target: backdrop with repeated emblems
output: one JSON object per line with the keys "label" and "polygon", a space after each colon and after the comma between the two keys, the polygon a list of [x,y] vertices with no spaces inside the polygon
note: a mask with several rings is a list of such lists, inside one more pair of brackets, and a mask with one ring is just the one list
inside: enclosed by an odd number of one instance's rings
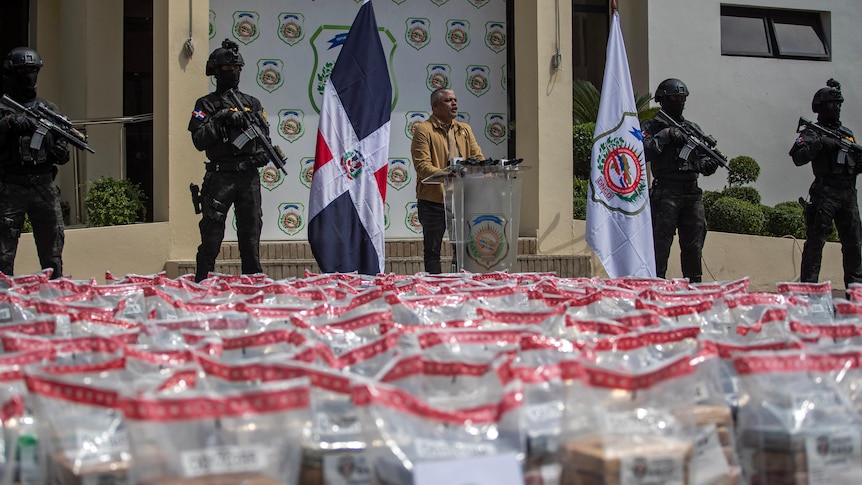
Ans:
{"label": "backdrop with repeated emblems", "polygon": [[[388,60],[393,91],[386,212],[386,238],[419,238],[421,231],[416,212],[415,193],[416,176],[410,155],[411,127],[430,116],[429,94],[437,87],[452,86],[458,97],[461,121],[469,122],[486,157],[506,158],[508,129],[506,71],[507,30],[505,0],[373,0],[380,36]],[[231,0],[210,0],[210,53],[227,37],[238,43],[245,63],[239,89],[260,99],[268,115],[273,143],[281,147],[288,157],[286,177],[271,165],[261,169],[263,221],[263,240],[306,239],[308,201],[323,87],[362,0],[245,0],[241,5]],[[225,240],[236,240],[235,221],[232,209],[228,219],[234,222],[226,230]],[[201,154],[201,169],[206,158]]]}

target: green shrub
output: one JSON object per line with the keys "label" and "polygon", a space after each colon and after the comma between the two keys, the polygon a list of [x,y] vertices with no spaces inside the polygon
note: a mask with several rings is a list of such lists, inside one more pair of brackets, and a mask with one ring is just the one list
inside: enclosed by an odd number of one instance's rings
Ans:
{"label": "green shrub", "polygon": [[765,217],[759,206],[743,200],[731,197],[721,197],[713,203],[707,215],[708,228],[712,231],[743,234],[760,235],[765,222]]}
{"label": "green shrub", "polygon": [[572,132],[573,134],[573,174],[576,179],[586,180],[589,179],[592,164],[591,159],[592,145],[592,141],[595,129],[595,122],[588,122],[573,126]]}
{"label": "green shrub", "polygon": [[579,180],[573,180],[573,218],[577,220],[586,220],[587,193],[588,189],[588,180]]}
{"label": "green shrub", "polygon": [[724,189],[721,193],[721,197],[730,197],[746,201],[756,205],[761,205],[761,197],[758,191],[754,187],[742,186],[731,186]]}
{"label": "green shrub", "polygon": [[131,224],[135,222],[144,220],[146,216],[146,207],[144,203],[146,196],[138,184],[134,184],[127,180],[117,180],[103,177],[96,181],[91,181],[89,190],[84,201],[88,219],[88,226],[95,227]]}
{"label": "green shrub", "polygon": [[729,160],[728,179],[728,185],[731,187],[743,185],[747,183],[753,183],[758,179],[760,172],[760,167],[756,160],[748,156],[739,156]]}
{"label": "green shrub", "polygon": [[806,236],[802,206],[796,202],[784,202],[772,207],[763,207],[765,221],[762,234],[765,236],[778,237],[790,236],[803,240]]}

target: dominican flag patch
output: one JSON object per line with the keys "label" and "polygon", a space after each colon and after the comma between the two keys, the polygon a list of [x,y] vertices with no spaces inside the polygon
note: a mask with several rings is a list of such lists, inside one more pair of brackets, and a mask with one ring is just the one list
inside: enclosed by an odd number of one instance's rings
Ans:
{"label": "dominican flag patch", "polygon": [[192,114],[193,117],[197,119],[202,121],[207,117],[206,113],[201,110],[194,110]]}

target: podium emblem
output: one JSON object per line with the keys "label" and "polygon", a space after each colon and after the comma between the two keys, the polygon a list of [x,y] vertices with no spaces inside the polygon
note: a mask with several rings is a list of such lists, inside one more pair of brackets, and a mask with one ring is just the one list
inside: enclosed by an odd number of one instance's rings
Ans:
{"label": "podium emblem", "polygon": [[469,234],[466,246],[468,257],[487,270],[501,262],[508,255],[509,247],[506,232],[508,221],[504,216],[492,214],[481,214],[468,219]]}

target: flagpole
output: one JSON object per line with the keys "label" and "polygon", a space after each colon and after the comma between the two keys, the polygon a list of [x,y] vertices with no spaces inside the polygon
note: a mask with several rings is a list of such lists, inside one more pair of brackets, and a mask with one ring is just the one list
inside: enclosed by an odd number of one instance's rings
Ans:
{"label": "flagpole", "polygon": [[611,2],[612,14],[617,12],[618,10],[618,4],[617,0],[612,0]]}

